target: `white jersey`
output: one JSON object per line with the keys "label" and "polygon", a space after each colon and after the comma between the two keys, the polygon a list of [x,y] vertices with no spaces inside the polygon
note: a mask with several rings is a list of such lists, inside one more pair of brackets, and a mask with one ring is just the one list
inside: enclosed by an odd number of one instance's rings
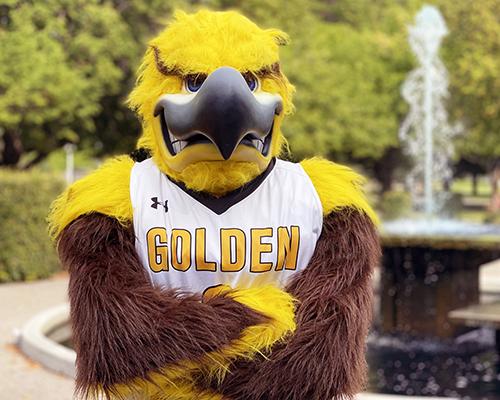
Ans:
{"label": "white jersey", "polygon": [[176,288],[201,293],[209,287],[226,284],[234,288],[270,284],[283,288],[291,277],[307,267],[313,253],[322,228],[322,205],[310,179],[300,165],[280,160],[276,160],[261,177],[237,194],[214,200],[189,191],[175,183],[159,170],[151,158],[134,165],[131,175],[130,188],[137,253],[154,286]]}

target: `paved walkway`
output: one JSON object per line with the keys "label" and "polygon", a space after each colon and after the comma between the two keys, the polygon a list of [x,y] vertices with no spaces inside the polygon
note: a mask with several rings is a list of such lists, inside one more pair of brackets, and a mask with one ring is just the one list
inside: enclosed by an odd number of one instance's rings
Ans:
{"label": "paved walkway", "polygon": [[[51,372],[31,361],[21,354],[14,345],[16,330],[20,329],[31,317],[43,310],[66,301],[67,279],[66,274],[60,274],[50,279],[36,282],[5,284],[0,284],[0,400],[72,400],[73,384],[71,379]],[[482,267],[480,277],[481,291],[486,294],[500,294],[500,259]],[[379,395],[363,394],[359,396],[359,400],[372,400],[389,399],[393,400],[398,397]]]}
{"label": "paved walkway", "polygon": [[26,358],[19,352],[14,344],[16,330],[20,329],[26,322],[38,312],[66,301],[67,279],[66,274],[61,274],[53,278],[37,282],[5,284],[0,284],[0,400],[72,400],[73,384],[71,379],[53,373]]}

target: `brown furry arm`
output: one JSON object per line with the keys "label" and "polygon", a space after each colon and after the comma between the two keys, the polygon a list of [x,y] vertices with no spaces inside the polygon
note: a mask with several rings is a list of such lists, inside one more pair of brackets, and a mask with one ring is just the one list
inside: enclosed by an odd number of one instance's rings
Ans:
{"label": "brown furry arm", "polygon": [[265,318],[245,306],[225,296],[217,296],[203,303],[198,296],[158,290],[151,285],[136,254],[132,229],[124,227],[115,219],[99,214],[90,214],[78,219],[64,229],[59,238],[58,249],[62,262],[70,271],[69,293],[74,344],[78,355],[76,385],[78,390],[86,395],[101,390],[107,395],[113,394],[115,384],[128,384],[135,378],[148,378],[148,373],[184,360],[193,360],[208,352],[219,349],[239,337],[244,328],[262,322]]}
{"label": "brown furry arm", "polygon": [[308,268],[289,284],[287,290],[300,301],[296,312],[297,330],[287,343],[274,350],[269,359],[242,361],[232,367],[232,372],[217,389],[232,399],[273,400],[318,400],[351,398],[362,389],[366,379],[365,341],[371,317],[372,301],[371,272],[380,257],[380,248],[375,227],[366,215],[350,209],[344,209],[325,218],[322,233]]}

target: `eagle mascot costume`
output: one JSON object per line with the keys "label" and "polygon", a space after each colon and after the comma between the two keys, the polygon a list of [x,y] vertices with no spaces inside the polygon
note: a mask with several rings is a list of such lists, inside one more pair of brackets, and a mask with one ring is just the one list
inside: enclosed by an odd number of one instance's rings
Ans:
{"label": "eagle mascot costume", "polygon": [[281,70],[278,48],[287,43],[287,34],[275,29],[262,29],[239,13],[203,11],[192,14],[178,12],[166,29],[150,42],[128,102],[141,118],[143,131],[136,150],[129,156],[118,156],[68,188],[53,204],[49,221],[62,263],[70,271],[69,292],[74,344],[77,354],[76,390],[80,396],[116,399],[324,400],[350,398],[363,388],[366,372],[364,351],[372,304],[371,273],[380,256],[375,217],[361,190],[362,178],[346,167],[316,157],[295,164],[278,158],[286,143],[281,131],[283,118],[292,111],[293,88]]}

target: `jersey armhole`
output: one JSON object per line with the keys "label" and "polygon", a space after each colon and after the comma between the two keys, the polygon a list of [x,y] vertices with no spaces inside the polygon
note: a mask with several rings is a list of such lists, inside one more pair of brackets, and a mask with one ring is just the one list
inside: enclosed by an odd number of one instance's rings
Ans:
{"label": "jersey armhole", "polygon": [[132,210],[135,214],[136,204],[136,195],[138,191],[137,187],[138,173],[138,162],[135,162],[131,170],[130,179],[130,189],[129,194],[132,207]]}

